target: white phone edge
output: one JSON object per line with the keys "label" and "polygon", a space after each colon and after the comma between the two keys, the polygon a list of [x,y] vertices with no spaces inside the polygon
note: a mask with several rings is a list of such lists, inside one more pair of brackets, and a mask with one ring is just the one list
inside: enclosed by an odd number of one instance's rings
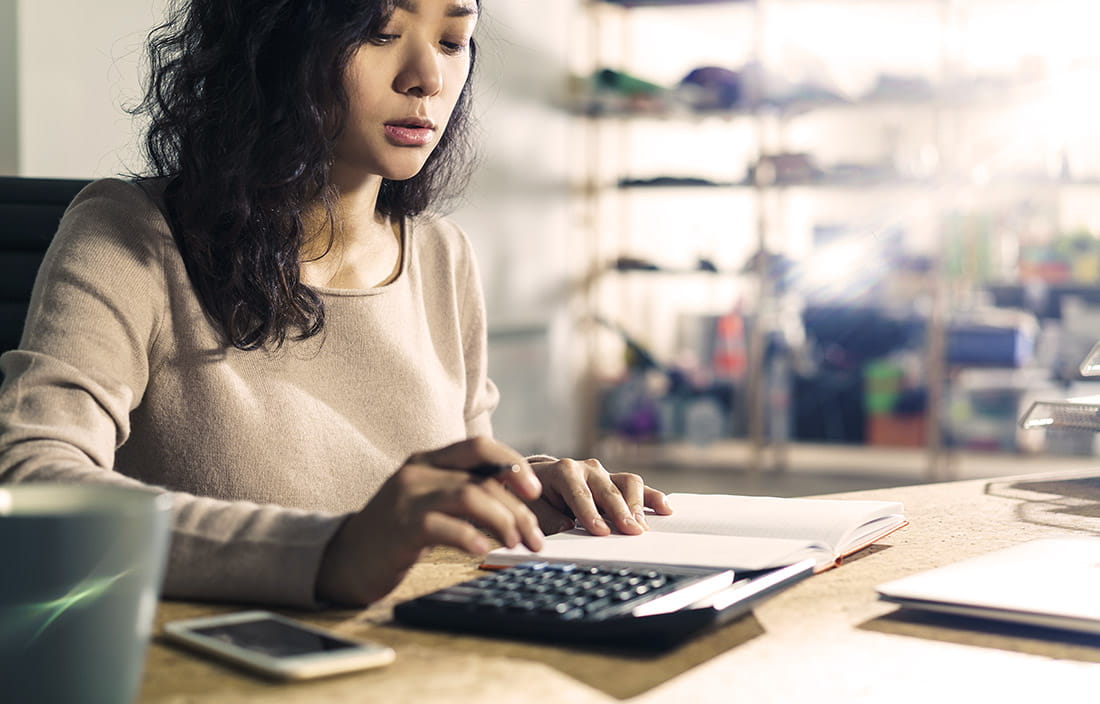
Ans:
{"label": "white phone edge", "polygon": [[[166,639],[208,654],[225,659],[259,673],[280,679],[291,680],[316,678],[385,666],[393,662],[396,656],[393,649],[381,644],[360,641],[271,612],[259,610],[250,610],[225,614],[172,621],[163,625],[162,633]],[[345,650],[333,651],[294,656],[276,657],[255,652],[196,633],[194,629],[243,623],[265,619],[271,619],[304,630],[346,642],[353,646]]]}

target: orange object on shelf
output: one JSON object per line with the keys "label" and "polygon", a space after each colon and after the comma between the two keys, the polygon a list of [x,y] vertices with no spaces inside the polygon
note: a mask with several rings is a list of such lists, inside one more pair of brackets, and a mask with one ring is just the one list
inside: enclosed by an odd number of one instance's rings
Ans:
{"label": "orange object on shelf", "polygon": [[866,437],[866,443],[870,445],[900,447],[924,447],[927,439],[927,418],[924,414],[904,415],[880,414],[871,414],[867,416]]}

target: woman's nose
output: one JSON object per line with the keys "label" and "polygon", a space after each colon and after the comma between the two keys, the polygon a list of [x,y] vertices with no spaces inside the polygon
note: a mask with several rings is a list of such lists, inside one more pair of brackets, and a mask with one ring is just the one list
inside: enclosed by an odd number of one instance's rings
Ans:
{"label": "woman's nose", "polygon": [[401,70],[395,79],[394,88],[397,92],[423,97],[437,94],[442,89],[443,81],[439,52],[432,46],[411,46],[408,50]]}

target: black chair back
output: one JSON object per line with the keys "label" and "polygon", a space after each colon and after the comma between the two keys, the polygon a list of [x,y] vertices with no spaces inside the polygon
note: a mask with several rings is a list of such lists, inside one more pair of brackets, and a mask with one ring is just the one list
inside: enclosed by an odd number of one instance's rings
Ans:
{"label": "black chair back", "polygon": [[62,214],[75,196],[90,181],[74,179],[44,179],[0,176],[0,353],[18,347],[37,270],[56,231]]}

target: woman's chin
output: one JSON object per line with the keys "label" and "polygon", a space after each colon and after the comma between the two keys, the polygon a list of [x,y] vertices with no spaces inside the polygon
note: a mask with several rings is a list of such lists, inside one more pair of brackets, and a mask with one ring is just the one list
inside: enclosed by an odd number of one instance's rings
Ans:
{"label": "woman's chin", "polygon": [[424,163],[419,163],[414,166],[402,167],[397,167],[383,170],[382,177],[387,180],[394,181],[404,181],[415,177],[422,169]]}

